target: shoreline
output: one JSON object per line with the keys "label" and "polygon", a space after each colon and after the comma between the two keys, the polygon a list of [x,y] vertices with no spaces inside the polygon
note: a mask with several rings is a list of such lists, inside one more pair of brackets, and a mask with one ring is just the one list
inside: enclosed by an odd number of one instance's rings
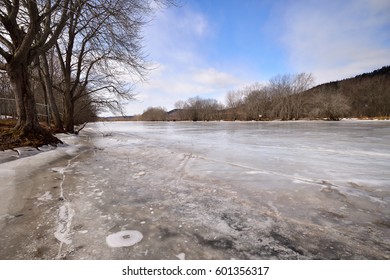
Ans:
{"label": "shoreline", "polygon": [[158,123],[170,122],[174,123],[176,122],[179,123],[187,123],[220,122],[225,122],[250,123],[254,122],[256,123],[279,122],[308,122],[329,122],[329,123],[333,122],[338,123],[336,122],[351,121],[390,121],[390,117],[386,117],[384,118],[341,118],[340,120],[318,119],[309,119],[287,120],[282,120],[278,119],[272,120],[208,120],[202,121],[182,120],[184,121],[176,120],[172,120],[150,121],[135,120],[127,119],[118,119],[112,120],[109,118],[100,118],[96,121],[90,123],[109,122],[135,122]]}

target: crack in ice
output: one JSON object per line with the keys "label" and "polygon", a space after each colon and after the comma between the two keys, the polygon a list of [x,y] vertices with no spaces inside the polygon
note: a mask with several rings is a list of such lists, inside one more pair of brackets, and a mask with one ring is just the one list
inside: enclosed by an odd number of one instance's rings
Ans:
{"label": "crack in ice", "polygon": [[64,204],[59,207],[58,215],[57,219],[58,226],[57,224],[57,229],[54,234],[55,238],[60,241],[59,249],[58,251],[57,258],[61,258],[62,247],[64,243],[68,245],[72,243],[71,235],[70,230],[71,232],[71,226],[72,220],[75,214],[75,211],[71,207],[69,202],[66,202],[64,195],[64,191],[63,187],[66,177],[65,173],[72,165],[72,161],[82,154],[78,154],[72,158],[68,160],[68,164],[64,167],[52,168],[52,170],[61,174],[60,191],[60,200],[65,201]]}
{"label": "crack in ice", "polygon": [[70,206],[68,202],[67,201],[64,205],[60,206],[58,216],[58,224],[57,229],[54,235],[61,243],[64,243],[68,245],[72,243],[72,241],[70,235],[71,225],[72,219],[75,213],[75,212]]}

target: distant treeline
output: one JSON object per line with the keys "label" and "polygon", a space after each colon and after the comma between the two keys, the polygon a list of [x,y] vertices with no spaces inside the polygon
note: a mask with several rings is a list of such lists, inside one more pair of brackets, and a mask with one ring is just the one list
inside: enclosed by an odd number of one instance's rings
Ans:
{"label": "distant treeline", "polygon": [[383,68],[348,79],[327,83],[312,87],[314,79],[311,74],[304,73],[292,75],[282,75],[272,78],[267,85],[255,84],[240,90],[227,92],[225,105],[214,99],[204,99],[196,96],[185,101],[178,101],[175,105],[176,109],[168,112],[162,107],[151,107],[135,119],[147,121],[155,121],[174,120],[179,121],[246,120],[276,120],[320,119],[337,120],[344,117],[355,118],[374,117],[390,117],[390,65]]}

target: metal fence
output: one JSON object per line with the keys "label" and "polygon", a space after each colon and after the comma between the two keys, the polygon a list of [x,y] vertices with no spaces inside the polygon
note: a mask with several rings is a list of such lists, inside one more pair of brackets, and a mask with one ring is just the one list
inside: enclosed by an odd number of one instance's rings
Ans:
{"label": "metal fence", "polygon": [[[7,98],[0,98],[0,119],[16,119],[17,117],[16,108],[16,104],[15,99]],[[47,104],[37,103],[36,104],[38,116],[40,120],[46,120],[48,124],[49,122],[50,124],[50,118],[49,107]]]}
{"label": "metal fence", "polygon": [[16,118],[16,112],[15,99],[4,98],[0,98],[0,119],[9,119]]}

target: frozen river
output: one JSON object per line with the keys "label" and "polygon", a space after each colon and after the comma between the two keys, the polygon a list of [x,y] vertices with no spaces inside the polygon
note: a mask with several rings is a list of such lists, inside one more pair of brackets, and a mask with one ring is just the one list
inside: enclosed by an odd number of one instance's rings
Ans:
{"label": "frozen river", "polygon": [[[25,202],[2,216],[1,258],[138,259],[390,259],[390,121],[362,121],[314,122],[122,122],[88,124],[79,137],[65,138],[72,145],[59,148],[65,150],[66,155],[42,165],[39,170],[28,173],[30,185],[34,183],[28,195],[24,195]],[[33,227],[40,239],[23,235],[23,227]],[[8,187],[16,186],[18,192],[27,179],[8,181]],[[38,226],[22,221],[34,212]],[[24,241],[30,245],[17,249],[14,243]],[[0,164],[4,170],[11,170],[11,162]],[[27,158],[31,161],[43,153]],[[41,209],[38,214],[30,209]]]}
{"label": "frozen river", "polygon": [[189,154],[194,158],[188,171],[198,175],[222,179],[242,186],[254,188],[268,188],[272,189],[285,188],[291,189],[295,186],[311,184],[315,186],[319,184],[331,185],[358,195],[363,193],[353,191],[353,186],[358,185],[373,190],[389,190],[390,184],[390,122],[257,122],[241,123],[223,122],[171,123],[124,123],[106,124],[98,126],[102,133],[112,132],[118,141],[128,141],[135,140],[132,145],[146,145]]}

